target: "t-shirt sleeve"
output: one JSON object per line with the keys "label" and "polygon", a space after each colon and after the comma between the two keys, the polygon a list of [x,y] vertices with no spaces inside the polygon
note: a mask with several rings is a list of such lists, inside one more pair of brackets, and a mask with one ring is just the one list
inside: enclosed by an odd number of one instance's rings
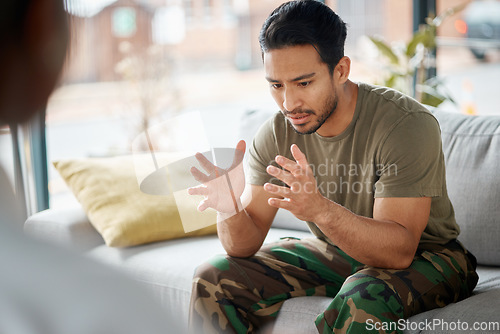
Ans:
{"label": "t-shirt sleeve", "polygon": [[377,174],[379,178],[375,184],[375,197],[433,197],[442,196],[445,182],[444,163],[439,125],[437,121],[429,112],[415,112],[409,114],[393,127],[388,132],[380,147],[378,155],[378,169]]}
{"label": "t-shirt sleeve", "polygon": [[251,145],[250,145],[247,157],[247,182],[254,185],[263,185],[267,182],[272,182],[276,184],[275,179],[266,172],[266,168],[271,164],[277,166],[274,160],[278,152],[275,131],[275,122],[276,116],[268,120],[261,126],[253,140]]}

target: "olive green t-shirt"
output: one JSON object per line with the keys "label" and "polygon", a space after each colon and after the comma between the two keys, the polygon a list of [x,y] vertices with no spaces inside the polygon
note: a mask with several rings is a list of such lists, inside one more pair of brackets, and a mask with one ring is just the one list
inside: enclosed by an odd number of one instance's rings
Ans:
{"label": "olive green t-shirt", "polygon": [[[281,113],[277,113],[260,128],[249,150],[248,160],[249,168],[249,183],[262,186],[265,182],[282,183],[265,172],[269,163],[277,166],[274,160],[277,154],[293,159],[290,148],[294,142],[304,152],[316,178],[319,191],[326,197],[359,215],[372,218],[373,214],[374,199],[378,197],[432,197],[432,202],[429,220],[419,242],[445,243],[457,237],[459,233],[459,228],[455,221],[453,208],[447,194],[444,163],[439,124],[432,114],[415,100],[392,89],[360,83],[356,106],[352,121],[342,133],[333,137],[323,137],[316,133],[306,135],[297,133]],[[331,242],[314,223],[308,222],[309,228],[317,237]]]}

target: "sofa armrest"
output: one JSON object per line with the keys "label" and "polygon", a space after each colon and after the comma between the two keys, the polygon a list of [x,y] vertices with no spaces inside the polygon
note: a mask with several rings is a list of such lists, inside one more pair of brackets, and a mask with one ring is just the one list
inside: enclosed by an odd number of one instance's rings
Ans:
{"label": "sofa armrest", "polygon": [[82,252],[89,250],[104,243],[104,240],[91,224],[82,208],[79,206],[65,209],[49,209],[35,214],[29,217],[25,223],[24,230],[27,235],[44,240],[51,243]]}

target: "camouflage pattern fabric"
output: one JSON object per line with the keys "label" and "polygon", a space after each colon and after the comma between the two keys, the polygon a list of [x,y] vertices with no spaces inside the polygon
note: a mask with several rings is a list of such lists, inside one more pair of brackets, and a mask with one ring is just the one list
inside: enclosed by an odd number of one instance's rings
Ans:
{"label": "camouflage pattern fabric", "polygon": [[[374,323],[388,323],[407,318],[415,314],[461,300],[469,296],[476,284],[475,259],[455,240],[444,246],[433,244],[420,245],[411,266],[403,270],[382,269],[366,266],[350,257],[337,247],[315,238],[304,239],[287,238],[276,243],[266,245],[254,256],[247,258],[236,258],[225,255],[218,256],[198,268],[194,278],[190,315],[190,326],[194,333],[256,333],[270,327],[284,301],[290,298],[301,296],[326,296],[334,298],[329,307],[317,317],[316,323],[319,333],[367,333],[367,321]],[[391,331],[375,331],[382,333],[399,333],[398,329]]]}

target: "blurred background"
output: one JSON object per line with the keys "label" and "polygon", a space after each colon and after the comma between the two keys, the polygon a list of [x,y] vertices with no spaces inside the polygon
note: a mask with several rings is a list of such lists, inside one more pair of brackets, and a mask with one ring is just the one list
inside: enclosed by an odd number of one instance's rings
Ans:
{"label": "blurred background", "polygon": [[[243,113],[258,109],[278,110],[271,98],[263,72],[260,50],[257,37],[262,24],[271,11],[285,1],[271,0],[66,0],[66,9],[70,17],[71,43],[60,84],[50,99],[42,118],[23,130],[24,140],[32,146],[13,143],[8,127],[0,129],[0,150],[5,166],[15,180],[16,147],[32,150],[19,160],[27,165],[27,175],[32,175],[32,189],[27,189],[29,213],[48,207],[56,208],[70,205],[76,201],[50,163],[55,160],[82,157],[103,157],[130,153],[131,142],[146,128],[180,114],[196,110],[215,123],[224,121],[228,146],[237,139],[239,121]],[[500,0],[465,1],[459,0],[324,0],[326,4],[339,14],[348,25],[346,53],[352,60],[351,80],[393,86],[415,96],[415,76],[418,84],[419,67],[439,80],[426,85],[440,91],[439,108],[475,115],[500,114]],[[429,51],[420,45],[409,55],[411,41],[425,36],[416,34],[425,22],[435,31]],[[441,20],[424,20],[444,13],[446,17]]]}

